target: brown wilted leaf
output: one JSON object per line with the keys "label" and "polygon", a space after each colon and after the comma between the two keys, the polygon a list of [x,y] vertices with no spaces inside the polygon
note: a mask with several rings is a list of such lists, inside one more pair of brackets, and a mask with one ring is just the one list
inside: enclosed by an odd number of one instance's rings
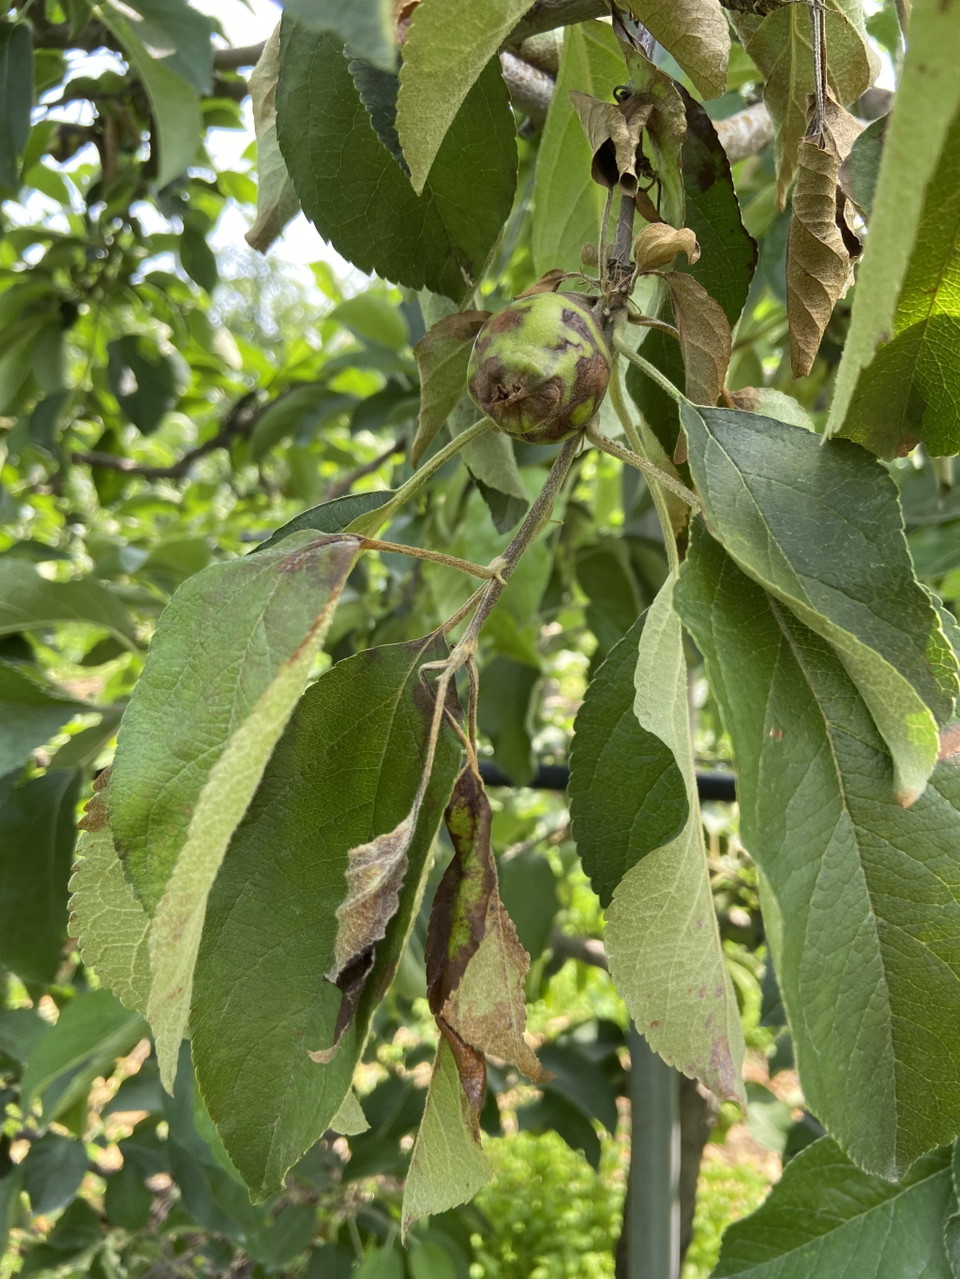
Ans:
{"label": "brown wilted leaf", "polygon": [[558,268],[553,268],[545,273],[540,279],[523,291],[515,295],[515,301],[544,292],[556,292],[563,280],[570,278],[572,273],[564,271]]}
{"label": "brown wilted leaf", "polygon": [[675,319],[679,333],[685,372],[685,393],[693,403],[714,406],[722,391],[731,354],[732,338],[730,325],[722,308],[691,275],[680,272],[669,272],[663,276],[670,289]]}
{"label": "brown wilted leaf", "polygon": [[[530,960],[499,897],[495,864],[490,839],[492,817],[482,782],[469,767],[460,776],[445,817],[456,855],[439,889],[431,917],[426,951],[429,998],[442,1031],[450,1031],[477,1054],[492,1054],[510,1062],[537,1082],[547,1077],[523,1034],[526,1026],[524,987]],[[477,1083],[461,1076],[467,1095]],[[475,1066],[476,1058],[468,1054],[464,1058],[464,1068]]]}
{"label": "brown wilted leaf", "polygon": [[637,152],[641,152],[641,134],[655,108],[653,100],[634,93],[622,104],[609,103],[572,89],[569,95],[593,151],[591,171],[594,181],[607,188],[619,187],[625,194],[635,195],[638,189]]}
{"label": "brown wilted leaf", "polygon": [[641,272],[656,270],[669,265],[679,253],[685,254],[689,263],[694,265],[700,256],[700,248],[694,232],[689,228],[676,229],[663,222],[644,226],[634,240],[633,254],[637,269]]}
{"label": "brown wilted leaf", "polygon": [[415,468],[428,447],[442,427],[466,388],[467,368],[473,341],[485,321],[492,314],[486,310],[456,311],[440,319],[415,346],[414,353],[420,375],[421,398],[417,432],[411,448],[411,462]]}
{"label": "brown wilted leaf", "polygon": [[835,304],[850,282],[853,261],[860,253],[860,243],[846,219],[851,205],[839,185],[839,169],[860,129],[855,120],[841,107],[831,100],[819,138],[805,138],[800,142],[786,257],[787,303],[793,376],[802,377],[810,372]]}
{"label": "brown wilted leaf", "polygon": [[410,812],[395,828],[349,851],[346,875],[347,895],[337,910],[338,926],[333,967],[327,977],[335,982],[382,938],[399,905],[399,893],[407,868],[407,854],[419,814],[420,800],[419,794]]}

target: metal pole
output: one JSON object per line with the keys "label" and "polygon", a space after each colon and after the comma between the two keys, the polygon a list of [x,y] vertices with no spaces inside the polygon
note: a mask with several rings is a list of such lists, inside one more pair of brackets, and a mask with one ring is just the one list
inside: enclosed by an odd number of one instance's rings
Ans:
{"label": "metal pole", "polygon": [[679,1189],[680,1156],[679,1075],[653,1053],[631,1023],[628,1039],[631,1057],[630,1084],[631,1106],[631,1155],[628,1179],[627,1212],[625,1217],[627,1269],[625,1279],[679,1279],[680,1212]]}

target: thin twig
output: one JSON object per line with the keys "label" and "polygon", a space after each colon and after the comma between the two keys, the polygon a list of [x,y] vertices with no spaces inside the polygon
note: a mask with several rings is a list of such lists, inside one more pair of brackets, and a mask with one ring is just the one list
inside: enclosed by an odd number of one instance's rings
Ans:
{"label": "thin twig", "polygon": [[375,472],[393,456],[405,452],[407,445],[406,439],[396,439],[386,449],[374,459],[356,468],[332,483],[327,489],[323,501],[330,501],[347,493],[357,481]]}
{"label": "thin twig", "polygon": [[85,464],[141,477],[150,480],[183,478],[198,459],[220,448],[226,448],[235,439],[250,435],[260,411],[255,406],[255,392],[249,392],[232,406],[222,427],[214,437],[184,454],[177,462],[167,466],[151,466],[138,463],[129,458],[100,452],[75,451],[71,453],[71,460],[75,463]]}

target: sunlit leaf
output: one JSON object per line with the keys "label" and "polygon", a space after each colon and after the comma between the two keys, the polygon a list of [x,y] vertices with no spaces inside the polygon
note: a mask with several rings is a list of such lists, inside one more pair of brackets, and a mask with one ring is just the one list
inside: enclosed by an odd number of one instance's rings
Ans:
{"label": "sunlit leaf", "polygon": [[423,192],[430,170],[466,96],[518,20],[529,6],[528,0],[504,0],[493,6],[484,0],[422,0],[413,11],[404,43],[397,108],[397,128],[403,152],[410,167],[410,180],[417,195]]}
{"label": "sunlit leaf", "polygon": [[685,784],[688,812],[681,833],[659,848],[650,850],[623,876],[608,907],[605,937],[611,973],[630,1014],[652,1049],[683,1073],[700,1080],[719,1097],[742,1100],[741,1066],[744,1048],[737,1003],[722,950],[712,898],[698,802],[688,706],[687,671],[680,623],[673,605],[674,578],[670,576],[648,611],[640,638],[635,669],[635,713],[642,730],[656,737],[673,755]]}
{"label": "sunlit leaf", "polygon": [[810,431],[732,410],[684,407],[680,411],[689,442],[690,464],[709,528],[742,568],[834,647],[864,698],[894,758],[899,796],[907,804],[923,790],[938,753],[938,723],[950,717],[957,691],[956,661],[949,650],[930,600],[914,578],[895,490],[887,473],[862,450],[841,441],[827,447]]}
{"label": "sunlit leaf", "polygon": [[151,989],[148,1016],[157,1038],[165,1078],[170,1081],[186,1024],[193,969],[208,894],[233,832],[242,817],[272,751],[304,687],[343,584],[358,555],[358,540],[352,537],[301,533],[263,554],[214,565],[189,579],[177,592],[162,617],[145,666],[121,725],[109,794],[109,823],[127,874],[150,916]]}
{"label": "sunlit leaf", "polygon": [[[780,920],[777,975],[787,1012],[804,1095],[811,1110],[858,1165],[885,1178],[900,1178],[917,1157],[956,1134],[960,1122],[960,1083],[955,1069],[960,1040],[956,1019],[943,1014],[960,999],[960,772],[955,761],[938,764],[924,793],[906,810],[893,797],[893,768],[867,708],[834,650],[743,574],[698,525],[677,594],[684,620],[700,648],[735,751],[743,842],[768,879]],[[829,938],[829,945],[811,945],[811,937]]]}

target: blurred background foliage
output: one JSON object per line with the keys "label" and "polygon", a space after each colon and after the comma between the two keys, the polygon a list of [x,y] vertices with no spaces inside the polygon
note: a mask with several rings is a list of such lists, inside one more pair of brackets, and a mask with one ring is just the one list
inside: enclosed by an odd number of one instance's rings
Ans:
{"label": "blurred background foliage", "polygon": [[[529,1024],[553,1079],[540,1090],[494,1068],[483,1121],[497,1178],[470,1206],[414,1227],[408,1252],[398,1242],[400,1189],[423,1103],[435,1033],[423,994],[423,916],[392,991],[379,1011],[359,1084],[368,1131],[321,1141],[295,1168],[282,1195],[251,1207],[182,1064],[175,1099],[162,1093],[143,1022],[100,989],[70,942],[66,906],[76,813],[110,754],[122,706],[137,678],[158,615],[177,585],[215,559],[243,554],[304,508],[350,492],[394,488],[407,477],[420,388],[412,349],[426,330],[418,298],[328,261],[319,239],[309,268],[211,242],[225,215],[253,222],[256,188],[245,81],[215,23],[179,2],[168,7],[187,24],[163,70],[196,113],[195,126],[191,164],[159,185],[155,71],[81,0],[19,0],[0,21],[0,69],[9,113],[0,128],[0,915],[0,1088],[5,1110],[0,1146],[0,1276],[294,1275],[312,1279],[550,1279],[613,1276],[624,1196],[627,1128],[625,1015],[603,968],[601,911],[575,856],[562,794],[524,788],[538,764],[565,763],[574,715],[590,673],[653,597],[666,569],[645,486],[601,454],[584,455],[555,540],[534,546],[484,637],[480,723],[488,755],[516,785],[492,791],[503,895],[531,957]],[[717,909],[749,1040],[750,1113],[711,1108],[691,1087],[692,1168],[700,1186],[683,1279],[704,1279],[714,1263],[723,1225],[755,1207],[789,1156],[817,1134],[804,1112],[776,991],[767,977],[755,871],[738,843],[732,807],[708,803],[705,812]],[[737,335],[729,385],[789,390],[819,424],[850,308],[838,308],[812,376],[796,384],[785,355],[785,215],[776,211],[770,148],[734,169],[746,225],[760,245],[759,267]],[[448,464],[421,500],[392,525],[392,538],[486,561],[503,545],[553,459],[520,444],[498,472]],[[448,571],[385,553],[355,569],[328,636],[324,661],[424,633],[461,597]],[[917,454],[893,464],[918,573],[954,610],[960,601],[960,498],[947,473]],[[533,281],[528,212],[540,130],[535,119],[521,128],[519,197],[485,301],[492,307]],[[723,768],[729,754],[704,682],[694,682],[703,765]],[[759,75],[737,45],[727,93],[709,108],[728,115],[756,97]],[[888,5],[871,20],[874,37],[897,57],[899,42]],[[236,162],[224,163],[224,130],[244,137]],[[144,22],[160,21],[162,5],[132,4]],[[436,879],[450,853],[438,849]]]}

